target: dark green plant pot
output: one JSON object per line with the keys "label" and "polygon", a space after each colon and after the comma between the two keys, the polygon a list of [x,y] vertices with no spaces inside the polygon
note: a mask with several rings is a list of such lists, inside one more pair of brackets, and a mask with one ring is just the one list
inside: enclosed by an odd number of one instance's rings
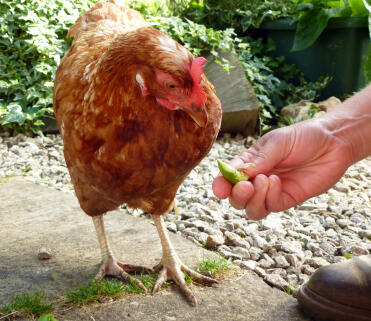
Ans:
{"label": "dark green plant pot", "polygon": [[326,99],[330,96],[334,96],[341,97],[345,94],[351,94],[365,86],[363,69],[363,65],[367,57],[370,43],[367,18],[349,17],[345,18],[334,18],[330,20],[327,27],[313,45],[301,51],[294,52],[290,51],[293,43],[295,33],[296,25],[292,20],[285,19],[264,23],[261,27],[264,37],[268,37],[273,39],[276,45],[276,54],[279,56],[285,56],[288,63],[296,64],[299,69],[303,71],[307,79],[311,81],[317,80],[319,76],[331,76],[333,79],[322,93],[320,98]]}

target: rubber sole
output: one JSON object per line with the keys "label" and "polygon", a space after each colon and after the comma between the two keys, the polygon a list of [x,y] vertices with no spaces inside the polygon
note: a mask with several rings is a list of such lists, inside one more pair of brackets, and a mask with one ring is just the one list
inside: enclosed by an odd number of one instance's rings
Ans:
{"label": "rubber sole", "polygon": [[321,296],[314,292],[305,284],[300,287],[298,295],[298,300],[305,313],[309,314],[317,320],[346,321],[371,321],[371,309],[363,309],[355,308],[334,302],[327,299]]}

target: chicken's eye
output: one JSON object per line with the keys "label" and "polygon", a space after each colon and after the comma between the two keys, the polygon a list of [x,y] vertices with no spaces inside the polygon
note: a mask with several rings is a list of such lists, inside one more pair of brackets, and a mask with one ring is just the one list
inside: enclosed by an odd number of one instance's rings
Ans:
{"label": "chicken's eye", "polygon": [[176,85],[173,83],[169,83],[168,82],[167,87],[172,89],[176,88]]}

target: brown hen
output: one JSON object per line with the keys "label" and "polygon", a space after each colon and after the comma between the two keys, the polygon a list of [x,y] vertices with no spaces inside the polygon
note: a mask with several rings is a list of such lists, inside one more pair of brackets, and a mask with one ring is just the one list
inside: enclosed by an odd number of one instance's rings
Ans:
{"label": "brown hen", "polygon": [[[121,263],[113,255],[104,231],[103,215],[124,203],[133,208],[139,208],[151,214],[161,239],[163,257],[156,269],[161,272],[154,289],[155,293],[167,279],[174,279],[192,303],[197,304],[195,297],[185,284],[183,272],[187,272],[201,282],[212,285],[215,281],[199,274],[183,265],[170,242],[161,215],[168,213],[172,208],[177,189],[189,173],[209,151],[217,136],[221,119],[221,106],[212,85],[203,74],[204,57],[194,58],[190,52],[163,33],[148,26],[141,15],[135,11],[114,3],[100,2],[79,18],[68,34],[75,37],[71,47],[62,60],[56,73],[54,91],[54,111],[64,143],[64,153],[76,194],[82,209],[93,219],[101,249],[103,262],[98,278],[110,275],[130,280],[129,272],[138,271],[142,268]],[[140,281],[135,280],[140,287],[144,288]]]}

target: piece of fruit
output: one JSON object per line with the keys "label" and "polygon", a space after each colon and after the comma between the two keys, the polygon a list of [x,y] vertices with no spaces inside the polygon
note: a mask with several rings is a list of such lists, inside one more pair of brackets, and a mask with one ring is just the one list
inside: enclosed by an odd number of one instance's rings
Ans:
{"label": "piece of fruit", "polygon": [[239,170],[235,168],[220,160],[217,160],[219,169],[224,178],[225,178],[233,184],[235,184],[241,181],[247,181],[249,177],[246,174]]}

